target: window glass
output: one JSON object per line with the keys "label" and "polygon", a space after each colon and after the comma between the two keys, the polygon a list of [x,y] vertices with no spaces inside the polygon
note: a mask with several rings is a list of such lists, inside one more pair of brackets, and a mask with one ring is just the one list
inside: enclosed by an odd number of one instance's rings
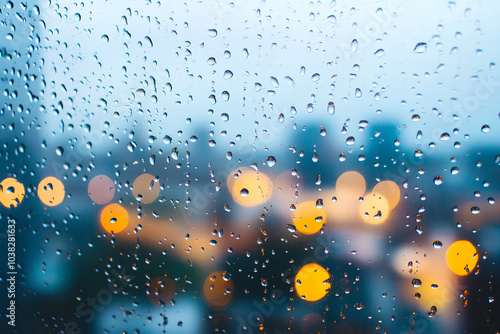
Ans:
{"label": "window glass", "polygon": [[499,206],[500,127],[499,22],[499,1],[284,1],[201,0],[193,1],[25,1],[0,3],[1,112],[0,117],[0,240],[2,296],[1,333],[500,333],[498,316]]}

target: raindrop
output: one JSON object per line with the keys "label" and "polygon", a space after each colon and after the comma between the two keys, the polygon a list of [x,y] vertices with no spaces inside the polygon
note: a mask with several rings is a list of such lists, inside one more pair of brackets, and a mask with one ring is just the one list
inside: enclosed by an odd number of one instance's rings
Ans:
{"label": "raindrop", "polygon": [[415,230],[419,235],[423,233],[423,231],[422,226],[418,225],[420,226],[416,226]]}
{"label": "raindrop", "polygon": [[327,109],[328,113],[328,114],[333,115],[335,112],[335,106],[333,102],[329,102],[328,105]]}
{"label": "raindrop", "polygon": [[355,96],[356,98],[360,98],[362,95],[362,93],[360,89],[358,88],[356,88],[355,92]]}
{"label": "raindrop", "polygon": [[422,284],[421,280],[417,278],[414,278],[412,281],[412,285],[415,287],[420,287]]}
{"label": "raindrop", "polygon": [[430,309],[429,313],[428,311],[428,315],[431,319],[437,312],[437,308],[436,306],[432,306]]}
{"label": "raindrop", "polygon": [[385,53],[383,49],[378,49],[374,54],[375,56],[379,58],[383,56],[384,56]]}
{"label": "raindrop", "polygon": [[276,160],[274,156],[269,156],[267,159],[267,164],[269,167],[273,167],[276,163]]}
{"label": "raindrop", "polygon": [[57,147],[55,151],[58,156],[62,156],[64,153],[64,149],[60,146],[58,147]]}
{"label": "raindrop", "polygon": [[172,138],[170,136],[166,135],[163,139],[163,142],[166,144],[170,144],[172,142]]}
{"label": "raindrop", "polygon": [[489,125],[483,125],[481,129],[482,132],[484,133],[488,133],[490,129]]}
{"label": "raindrop", "polygon": [[226,113],[222,113],[221,115],[221,119],[225,122],[227,122],[229,119],[229,115]]}
{"label": "raindrop", "polygon": [[240,195],[243,197],[247,197],[249,194],[249,190],[245,188],[243,188],[242,190],[241,188]]}
{"label": "raindrop", "polygon": [[313,104],[311,103],[309,103],[306,109],[308,113],[312,113],[314,110]]}
{"label": "raindrop", "polygon": [[233,76],[233,75],[232,71],[228,70],[227,69],[224,73],[223,78],[227,80],[232,78]]}
{"label": "raindrop", "polygon": [[352,52],[356,52],[358,49],[358,43],[357,39],[353,39],[355,40],[352,40],[350,48],[351,53]]}
{"label": "raindrop", "polygon": [[317,82],[320,78],[320,74],[316,73],[312,75],[311,79],[313,82]]}
{"label": "raindrop", "polygon": [[416,44],[416,45],[413,51],[413,52],[418,53],[422,53],[426,52],[427,48],[427,43],[424,43],[423,42]]}
{"label": "raindrop", "polygon": [[327,19],[330,23],[334,24],[338,21],[337,20],[335,15],[329,15],[327,18]]}
{"label": "raindrop", "polygon": [[443,181],[441,176],[436,176],[433,180],[434,184],[436,185],[440,185],[444,182]]}
{"label": "raindrop", "polygon": [[450,137],[449,133],[443,133],[440,137],[440,138],[442,141],[446,141],[450,139]]}
{"label": "raindrop", "polygon": [[323,199],[317,199],[316,202],[316,208],[321,209],[323,206]]}
{"label": "raindrop", "polygon": [[279,83],[277,79],[278,78],[272,77],[270,77],[270,79],[271,83],[274,88],[278,88],[279,87]]}
{"label": "raindrop", "polygon": [[471,213],[474,214],[479,214],[480,212],[480,208],[476,206],[473,206],[471,209]]}
{"label": "raindrop", "polygon": [[442,242],[438,240],[436,240],[432,242],[433,247],[436,248],[441,248],[442,246]]}

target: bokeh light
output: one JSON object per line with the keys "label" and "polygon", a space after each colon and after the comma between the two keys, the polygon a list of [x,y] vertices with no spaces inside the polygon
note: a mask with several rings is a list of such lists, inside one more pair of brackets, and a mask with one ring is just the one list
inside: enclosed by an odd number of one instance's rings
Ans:
{"label": "bokeh light", "polygon": [[159,195],[160,190],[159,183],[154,180],[156,179],[152,174],[144,173],[137,177],[133,183],[133,189],[132,191],[135,198],[142,203],[147,203],[145,204],[151,203],[155,201]]}
{"label": "bokeh light", "polygon": [[328,292],[331,287],[330,278],[330,273],[317,263],[309,263],[301,268],[295,277],[295,290],[299,297],[308,301],[316,301],[324,297]]}
{"label": "bokeh light", "polygon": [[126,209],[120,205],[115,203],[106,206],[102,210],[100,216],[100,220],[102,225],[104,229],[108,232],[118,233],[122,231],[127,227],[129,219],[129,215]]}
{"label": "bokeh light", "polygon": [[5,178],[0,184],[0,201],[6,208],[16,207],[23,201],[25,194],[25,190],[24,185],[13,178]]}
{"label": "bokeh light", "polygon": [[63,183],[58,179],[54,177],[46,177],[39,183],[37,191],[37,195],[44,204],[48,206],[56,206],[60,204],[64,199],[65,193],[65,189]]}
{"label": "bokeh light", "polygon": [[269,177],[263,173],[248,169],[244,169],[236,179],[229,181],[234,175],[238,173],[238,170],[233,171],[228,178],[228,185],[232,196],[235,202],[246,207],[252,207],[260,205],[266,202],[271,198],[273,186],[272,182]]}
{"label": "bokeh light", "polygon": [[389,205],[385,197],[379,194],[371,193],[364,197],[364,201],[360,204],[359,211],[361,216],[364,222],[371,224],[380,224],[384,222],[388,218],[389,210]]}
{"label": "bokeh light", "polygon": [[88,185],[88,195],[95,203],[100,205],[108,203],[113,199],[115,191],[115,185],[113,181],[109,177],[105,175],[97,175],[91,179]]}
{"label": "bokeh light", "polygon": [[396,207],[400,200],[400,190],[398,186],[395,182],[388,180],[379,182],[375,185],[372,191],[373,194],[378,194],[384,196],[387,201],[389,205],[389,209],[391,210]]}
{"label": "bokeh light", "polygon": [[364,177],[360,173],[353,171],[343,173],[337,180],[336,183],[336,189],[339,199],[357,199],[360,197],[362,197],[365,192],[366,188],[366,183]]}
{"label": "bokeh light", "polygon": [[467,275],[472,272],[476,265],[478,261],[478,256],[477,251],[473,244],[466,240],[460,240],[455,242],[447,249],[446,256],[446,261],[450,270],[457,275],[462,276]]}
{"label": "bokeh light", "polygon": [[230,277],[225,273],[221,271],[215,271],[210,274],[205,280],[203,289],[205,300],[212,307],[221,309],[225,307],[232,301],[233,295],[234,285]]}
{"label": "bokeh light", "polygon": [[292,216],[293,223],[297,230],[302,233],[308,235],[316,233],[321,230],[322,226],[326,223],[326,214],[324,208],[318,208],[315,201],[307,201],[297,205],[295,210]]}

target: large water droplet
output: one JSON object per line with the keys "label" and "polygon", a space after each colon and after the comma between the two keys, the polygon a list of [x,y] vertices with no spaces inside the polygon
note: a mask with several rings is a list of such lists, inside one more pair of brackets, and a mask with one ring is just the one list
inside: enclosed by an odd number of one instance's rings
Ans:
{"label": "large water droplet", "polygon": [[413,51],[413,52],[418,53],[422,53],[426,52],[427,48],[427,43],[421,42],[422,43],[417,43]]}

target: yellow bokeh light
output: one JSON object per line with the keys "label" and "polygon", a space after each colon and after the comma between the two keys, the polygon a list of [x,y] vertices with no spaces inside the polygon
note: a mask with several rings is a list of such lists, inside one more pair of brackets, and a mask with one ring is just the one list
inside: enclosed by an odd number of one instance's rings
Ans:
{"label": "yellow bokeh light", "polygon": [[339,199],[357,199],[360,197],[362,197],[366,189],[366,183],[364,177],[360,173],[353,171],[343,173],[337,180],[336,183],[336,189]]}
{"label": "yellow bokeh light", "polygon": [[159,183],[154,181],[156,179],[152,174],[144,173],[137,177],[133,183],[133,187],[132,191],[135,198],[139,200],[142,203],[148,204],[154,202],[159,195],[160,190]]}
{"label": "yellow bokeh light", "polygon": [[326,214],[324,208],[318,208],[315,201],[309,201],[298,204],[294,212],[292,217],[294,225],[298,231],[304,234],[308,235],[313,234],[318,232],[326,222]]}
{"label": "yellow bokeh light", "polygon": [[104,229],[108,232],[118,233],[122,231],[127,227],[129,219],[129,215],[126,209],[120,205],[115,203],[106,206],[102,210],[100,216],[100,220],[102,225]]}
{"label": "yellow bokeh light", "polygon": [[108,203],[113,199],[115,191],[115,185],[113,181],[108,176],[104,175],[97,175],[91,179],[88,185],[88,195],[95,203],[100,205]]}
{"label": "yellow bokeh light", "polygon": [[203,288],[205,300],[210,306],[221,309],[228,305],[232,301],[233,295],[234,285],[230,277],[226,274],[221,271],[215,271],[210,274],[206,279],[204,283],[204,288]]}
{"label": "yellow bokeh light", "polygon": [[380,224],[384,222],[388,218],[389,210],[389,205],[387,201],[384,196],[377,194],[372,193],[366,196],[365,196],[363,201],[360,205],[359,210],[361,216],[364,222],[371,224]]}
{"label": "yellow bokeh light", "polygon": [[447,249],[446,256],[446,261],[450,270],[454,273],[460,276],[464,276],[472,272],[476,265],[478,261],[478,256],[477,251],[473,244],[468,241],[464,240],[460,240],[455,242]]}
{"label": "yellow bokeh light", "polygon": [[295,278],[295,290],[299,297],[308,301],[316,301],[324,297],[328,292],[331,287],[330,278],[330,273],[321,266],[315,263],[309,263],[300,269]]}
{"label": "yellow bokeh light", "polygon": [[372,191],[372,193],[381,195],[385,197],[389,205],[389,209],[391,210],[396,207],[399,202],[400,198],[400,190],[397,184],[392,181],[387,180],[377,183]]}
{"label": "yellow bokeh light", "polygon": [[60,204],[64,199],[65,193],[65,189],[63,183],[58,179],[54,177],[46,177],[39,183],[37,191],[37,195],[44,204],[48,206],[56,206]]}
{"label": "yellow bokeh light", "polygon": [[[234,176],[238,171],[233,171],[228,178],[228,186],[232,186],[229,189],[235,202],[246,207],[254,207],[263,204],[271,198],[273,186],[272,181],[264,173],[246,169],[241,171],[241,174],[235,180]],[[234,179],[229,182],[230,178]]]}
{"label": "yellow bokeh light", "polygon": [[16,207],[22,202],[25,196],[25,190],[24,185],[13,178],[5,178],[0,184],[0,201],[6,208],[11,208],[11,206]]}

